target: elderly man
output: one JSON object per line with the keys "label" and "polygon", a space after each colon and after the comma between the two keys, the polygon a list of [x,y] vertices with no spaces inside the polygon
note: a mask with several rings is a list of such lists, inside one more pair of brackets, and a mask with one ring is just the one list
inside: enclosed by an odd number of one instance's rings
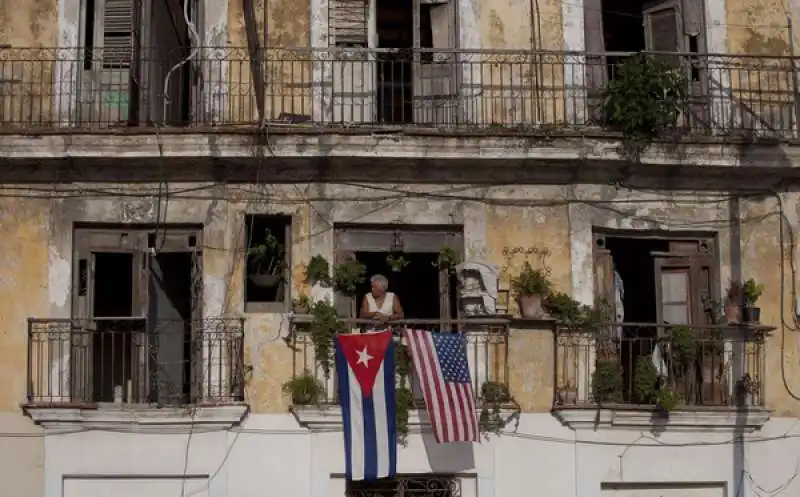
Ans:
{"label": "elderly man", "polygon": [[400,300],[394,293],[388,291],[388,279],[382,275],[377,274],[370,277],[371,288],[371,292],[366,294],[362,302],[360,313],[361,319],[373,319],[379,323],[383,324],[390,320],[402,319],[404,315]]}

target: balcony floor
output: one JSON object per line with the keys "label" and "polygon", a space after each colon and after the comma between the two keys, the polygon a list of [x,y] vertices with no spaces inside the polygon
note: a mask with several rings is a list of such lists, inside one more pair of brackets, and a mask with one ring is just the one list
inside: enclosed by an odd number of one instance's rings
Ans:
{"label": "balcony floor", "polygon": [[[566,132],[496,133],[453,133],[422,129],[342,129],[283,126],[266,129],[264,135],[240,128],[163,128],[158,133],[152,128],[104,130],[95,132],[55,130],[0,134],[0,159],[7,165],[0,182],[105,180],[136,181],[163,179],[165,159],[171,181],[254,181],[254,162],[277,156],[281,163],[258,172],[260,181],[375,181],[376,158],[381,160],[381,176],[385,181],[452,182],[455,176],[459,182],[548,184],[628,182],[637,177],[647,177],[663,188],[681,188],[684,181],[691,189],[726,188],[725,182],[746,182],[750,188],[768,188],[782,182],[800,180],[800,147],[790,141],[733,139],[729,137],[687,137],[679,141],[652,143],[635,162],[623,150],[624,144],[619,135],[598,132],[578,134]],[[764,178],[764,184],[753,184],[753,177]]]}

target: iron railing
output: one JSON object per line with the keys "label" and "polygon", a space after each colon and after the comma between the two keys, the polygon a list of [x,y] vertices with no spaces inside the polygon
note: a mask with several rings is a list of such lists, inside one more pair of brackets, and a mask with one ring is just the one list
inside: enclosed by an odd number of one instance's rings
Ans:
{"label": "iron railing", "polygon": [[346,486],[345,497],[461,497],[461,479],[455,476],[441,475],[399,475],[391,478],[363,481],[347,481]]}
{"label": "iron railing", "polygon": [[683,326],[658,325],[646,323],[625,323],[580,330],[559,329],[557,333],[556,390],[555,405],[559,407],[605,404],[659,405],[665,397],[672,397],[670,403],[680,406],[764,406],[764,337],[769,328],[743,325]]}
{"label": "iron railing", "polygon": [[[132,53],[74,48],[0,48],[0,130],[12,132],[21,128],[96,129],[122,127],[171,126],[201,128],[225,126],[300,125],[311,127],[366,126],[417,127],[480,132],[488,134],[561,129],[603,128],[606,124],[601,102],[602,87],[629,53],[600,53],[493,50],[359,49],[330,48],[316,49],[269,48],[254,62],[246,46],[199,48],[188,63],[180,64],[189,54],[178,49],[142,48]],[[703,134],[794,134],[798,127],[798,91],[793,58],[730,54],[687,54],[666,54],[687,76],[690,97],[675,127],[681,131]]]}
{"label": "iron railing", "polygon": [[[422,329],[445,333],[462,333],[465,338],[471,380],[476,402],[480,404],[482,391],[490,384],[493,388],[508,389],[508,333],[510,321],[506,319],[495,318],[477,319],[463,320],[408,320],[392,321],[386,326],[380,326],[380,330],[390,328],[395,333],[395,345],[404,345],[401,332],[405,328]],[[327,404],[338,404],[338,391],[335,367],[326,372],[318,358],[309,332],[310,316],[294,316],[292,323],[291,343],[295,352],[294,361],[294,377],[310,373],[323,389],[324,393],[320,403]],[[375,328],[375,322],[370,320],[351,319],[342,321],[345,329],[344,333],[358,333]],[[408,377],[410,388],[418,404],[423,405],[423,397],[415,381],[412,365]]]}
{"label": "iron railing", "polygon": [[198,320],[155,320],[129,318],[89,319],[30,319],[28,325],[28,402],[38,404],[90,404],[104,402],[174,406],[192,404],[216,404],[242,401],[244,396],[243,367],[243,336],[244,324],[242,319],[214,318]]}

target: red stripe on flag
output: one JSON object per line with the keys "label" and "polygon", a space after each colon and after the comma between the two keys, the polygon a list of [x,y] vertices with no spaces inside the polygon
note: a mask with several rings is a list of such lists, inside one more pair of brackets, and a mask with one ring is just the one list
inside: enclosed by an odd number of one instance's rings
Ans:
{"label": "red stripe on flag", "polygon": [[475,407],[472,383],[446,382],[442,373],[431,332],[424,330],[412,330],[406,329],[404,334],[411,354],[420,388],[423,394],[435,437],[438,443],[465,442],[480,441],[480,435]]}

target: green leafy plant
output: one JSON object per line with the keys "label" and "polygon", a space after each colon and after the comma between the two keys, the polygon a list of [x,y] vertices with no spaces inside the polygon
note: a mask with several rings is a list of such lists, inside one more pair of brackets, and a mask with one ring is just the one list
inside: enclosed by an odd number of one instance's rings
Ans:
{"label": "green leafy plant", "polygon": [[315,255],[310,260],[306,269],[306,277],[307,281],[313,284],[319,284],[324,287],[330,287],[332,282],[331,277],[330,264],[322,255]]}
{"label": "green leafy plant", "polygon": [[693,367],[702,351],[702,344],[693,330],[685,326],[677,326],[668,330],[668,339],[670,346],[670,356],[675,374],[683,375]]}
{"label": "green leafy plant", "polygon": [[293,311],[298,314],[306,314],[310,312],[312,305],[311,299],[307,295],[303,294],[292,300]]}
{"label": "green leafy plant", "polygon": [[686,107],[688,99],[688,80],[683,70],[673,65],[665,57],[641,54],[627,58],[619,67],[617,72],[609,82],[604,91],[604,109],[607,121],[611,127],[622,132],[624,136],[635,142],[647,142],[656,137],[664,130],[675,126],[681,113]]}
{"label": "green leafy plant", "polygon": [[410,411],[414,406],[414,402],[413,393],[409,385],[409,379],[411,372],[411,358],[407,346],[401,343],[396,343],[394,348],[395,368],[395,374],[398,380],[398,383],[395,394],[396,398],[396,419],[398,443],[404,446],[407,444],[407,438],[409,430],[408,426]]}
{"label": "green leafy plant", "polygon": [[584,305],[575,300],[565,293],[551,291],[545,298],[543,302],[543,309],[560,325],[570,329],[584,329],[597,326],[603,323],[612,321],[612,310],[609,303],[603,299],[598,300],[595,306],[590,306]]}
{"label": "green leafy plant", "polygon": [[411,262],[407,260],[401,255],[396,256],[389,254],[386,259],[387,264],[391,267],[392,271],[397,272],[401,271],[405,267]]}
{"label": "green leafy plant", "polygon": [[291,396],[292,405],[313,405],[318,404],[324,399],[325,391],[325,387],[323,383],[317,379],[307,369],[301,374],[284,383],[282,387],[283,392]]}
{"label": "green leafy plant", "polygon": [[667,384],[662,386],[657,393],[656,404],[659,409],[665,413],[668,413],[675,409],[682,401],[680,393],[670,385]]}
{"label": "green leafy plant", "polygon": [[283,272],[286,267],[286,253],[283,245],[270,229],[265,229],[265,236],[263,241],[249,247],[247,252],[251,274],[260,275],[276,275],[276,282],[283,278]]}
{"label": "green leafy plant", "polygon": [[621,403],[623,399],[623,381],[621,368],[617,361],[611,360],[598,360],[592,375],[592,395],[595,402],[600,403]]}
{"label": "green leafy plant", "polygon": [[526,261],[523,265],[522,269],[517,277],[511,279],[511,289],[515,296],[519,297],[533,295],[547,295],[551,287],[546,271],[542,269],[533,269],[531,265]]}
{"label": "green leafy plant", "polygon": [[502,383],[491,381],[486,381],[481,386],[480,394],[481,408],[479,419],[479,426],[482,431],[496,434],[500,432],[507,422],[502,415],[502,408],[514,402],[506,385]]}
{"label": "green leafy plant", "polygon": [[750,306],[754,306],[763,293],[764,289],[764,285],[757,283],[753,278],[747,280],[743,286],[743,293],[744,297],[745,305]]}
{"label": "green leafy plant", "polygon": [[404,446],[407,446],[407,439],[409,432],[409,422],[410,412],[414,405],[414,398],[412,390],[406,386],[397,386],[395,393],[396,415],[396,428],[398,443]]}
{"label": "green leafy plant", "polygon": [[650,357],[642,355],[636,359],[633,380],[633,401],[639,404],[655,404],[657,400],[659,387],[659,375],[657,370]]}
{"label": "green leafy plant", "polygon": [[315,350],[315,359],[322,369],[326,377],[329,377],[333,362],[333,356],[334,352],[333,341],[336,334],[342,330],[344,326],[339,318],[334,306],[325,300],[321,300],[314,303],[311,309],[312,318],[309,329],[311,340]]}
{"label": "green leafy plant", "polygon": [[455,250],[449,247],[445,247],[440,250],[435,264],[438,268],[446,270],[451,273],[455,273],[456,267],[460,261],[459,257]]}
{"label": "green leafy plant", "polygon": [[351,295],[355,293],[359,284],[365,282],[366,266],[356,260],[349,260],[334,266],[333,276],[334,288],[339,291],[347,295]]}

